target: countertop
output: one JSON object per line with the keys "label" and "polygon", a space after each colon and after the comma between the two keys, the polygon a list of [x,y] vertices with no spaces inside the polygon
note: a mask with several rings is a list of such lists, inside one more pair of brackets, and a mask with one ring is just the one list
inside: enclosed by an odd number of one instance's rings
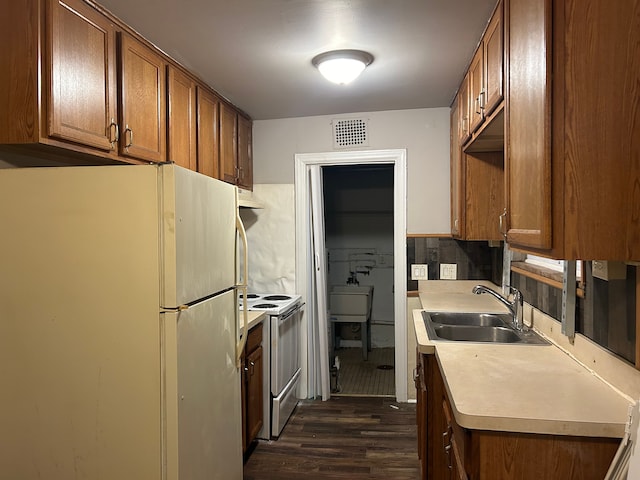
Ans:
{"label": "countertop", "polygon": [[[555,345],[520,345],[430,341],[420,311],[414,309],[413,314],[418,350],[427,354],[435,354],[441,369],[456,421],[463,427],[470,429],[581,436],[623,438],[629,401],[594,374]],[[486,282],[464,281],[449,281],[442,285],[434,285],[441,282],[430,282],[427,288],[421,288],[420,297],[424,309],[432,311],[472,311],[495,312],[504,311],[505,307],[488,295],[475,295],[470,292],[473,285],[483,283],[499,291],[499,287]]]}
{"label": "countertop", "polygon": [[[248,328],[249,330],[259,323],[263,321],[266,317],[266,313],[263,311],[247,311]],[[241,309],[239,312],[240,329],[240,333],[243,334],[244,330],[244,325],[243,312]]]}

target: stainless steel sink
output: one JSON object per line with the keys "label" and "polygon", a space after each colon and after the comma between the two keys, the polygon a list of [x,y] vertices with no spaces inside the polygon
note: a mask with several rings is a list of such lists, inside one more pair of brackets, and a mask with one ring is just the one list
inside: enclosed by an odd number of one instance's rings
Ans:
{"label": "stainless steel sink", "polygon": [[493,326],[487,327],[483,327],[460,325],[438,325],[433,327],[437,338],[453,341],[483,342],[506,343],[516,343],[522,341],[514,330],[506,327],[497,327]]}
{"label": "stainless steel sink", "polygon": [[429,316],[432,322],[444,325],[463,325],[489,327],[501,327],[508,326],[511,320],[511,315],[509,314],[490,313],[446,312],[429,312]]}
{"label": "stainless steel sink", "polygon": [[511,315],[507,314],[488,313],[434,312],[422,311],[423,318],[430,340],[453,342],[507,343],[514,344],[548,345],[547,341],[532,330],[526,331],[518,331],[513,328],[511,322]]}

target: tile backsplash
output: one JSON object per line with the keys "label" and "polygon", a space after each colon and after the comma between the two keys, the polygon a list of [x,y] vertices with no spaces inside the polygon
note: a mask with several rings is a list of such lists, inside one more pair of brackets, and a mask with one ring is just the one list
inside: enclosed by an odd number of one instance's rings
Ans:
{"label": "tile backsplash", "polygon": [[[429,279],[439,280],[440,271],[440,263],[457,264],[457,279],[468,280],[491,280],[501,285],[503,247],[489,247],[487,242],[455,240],[449,237],[407,237],[407,265],[416,264],[428,264]],[[408,268],[407,291],[418,290],[418,282],[410,279],[410,268]]]}
{"label": "tile backsplash", "polygon": [[[585,297],[577,299],[576,312],[576,331],[584,335],[598,344],[633,364],[636,360],[635,345],[637,340],[636,323],[637,303],[640,299],[636,298],[636,281],[639,267],[628,265],[626,279],[605,281],[592,276],[591,262],[585,262],[584,274],[585,282]],[[503,248],[489,247],[487,242],[469,241],[461,241],[446,237],[407,237],[407,264],[428,264],[429,279],[439,279],[440,263],[455,263],[457,267],[457,278],[467,280],[492,280],[497,286],[502,284],[502,270]],[[522,292],[525,301],[558,321],[562,319],[562,290],[516,272],[511,272],[511,284]],[[408,268],[407,291],[414,291],[418,289],[417,281],[410,280],[410,268]]]}

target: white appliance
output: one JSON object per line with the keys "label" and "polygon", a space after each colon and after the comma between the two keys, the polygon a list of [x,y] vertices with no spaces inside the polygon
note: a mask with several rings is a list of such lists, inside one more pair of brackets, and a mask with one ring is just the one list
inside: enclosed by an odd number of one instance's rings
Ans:
{"label": "white appliance", "polygon": [[2,478],[193,480],[242,479],[241,411],[239,355],[243,347],[239,334],[236,283],[237,208],[235,187],[170,164],[160,165],[0,169],[0,316],[0,383],[4,392],[0,401],[0,470]]}
{"label": "white appliance", "polygon": [[265,363],[265,369],[263,373],[265,391],[269,391],[270,395],[265,398],[264,411],[265,422],[262,431],[258,434],[259,438],[267,439],[279,437],[281,432],[296,406],[298,401],[297,392],[301,374],[300,361],[300,326],[303,306],[300,295],[276,294],[264,294],[248,293],[245,300],[243,296],[239,297],[240,306],[246,303],[248,310],[256,310],[265,311],[268,316],[268,327],[266,331],[268,335],[268,340],[263,343],[269,347],[265,354],[269,361]]}

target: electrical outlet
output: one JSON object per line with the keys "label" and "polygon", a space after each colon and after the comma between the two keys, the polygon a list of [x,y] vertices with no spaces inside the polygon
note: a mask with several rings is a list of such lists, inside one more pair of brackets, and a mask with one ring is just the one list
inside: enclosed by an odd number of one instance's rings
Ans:
{"label": "electrical outlet", "polygon": [[428,265],[424,264],[411,264],[411,280],[428,280]]}
{"label": "electrical outlet", "polygon": [[457,280],[457,264],[440,264],[440,280]]}

